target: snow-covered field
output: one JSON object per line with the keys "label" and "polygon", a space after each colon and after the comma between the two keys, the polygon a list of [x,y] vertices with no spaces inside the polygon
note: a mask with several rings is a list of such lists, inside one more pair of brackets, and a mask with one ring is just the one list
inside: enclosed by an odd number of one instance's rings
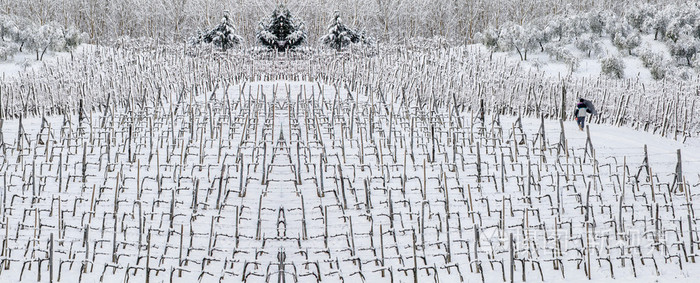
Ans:
{"label": "snow-covered field", "polygon": [[[560,121],[485,114],[482,121],[478,109],[469,112],[448,102],[406,100],[373,92],[371,97],[317,82],[267,81],[234,85],[224,91],[197,95],[187,92],[171,100],[135,101],[62,116],[5,120],[2,126],[2,220],[3,224],[0,281],[48,281],[51,276],[64,282],[182,282],[198,280],[204,282],[322,281],[331,282],[414,282],[418,282],[533,281],[610,281],[691,281],[699,275],[694,260],[699,240],[694,205],[700,178],[700,140],[692,137],[683,143],[625,127],[591,124],[589,133],[578,129],[573,121]],[[675,182],[679,148],[682,155],[682,186]],[[649,167],[642,167],[646,144]]]}
{"label": "snow-covered field", "polygon": [[[624,67],[623,72],[623,78],[628,79],[647,81],[654,81],[649,69],[645,67],[641,59],[637,56],[627,54],[625,50],[620,50],[614,45],[609,37],[603,37],[600,41],[601,54],[594,54],[590,56],[586,53],[578,49],[572,43],[565,46],[579,61],[578,66],[572,70],[566,63],[557,60],[550,55],[544,52],[534,52],[528,55],[528,60],[522,61],[516,52],[494,52],[494,57],[507,60],[510,64],[520,64],[523,71],[537,73],[552,77],[567,77],[572,76],[580,79],[587,78],[596,78],[602,76],[600,57],[609,56],[619,56],[623,62]],[[658,41],[654,40],[653,35],[646,35],[641,38],[640,45],[661,55],[663,59],[669,61],[673,60],[668,47]],[[475,44],[473,45],[487,52],[487,48],[481,44]]]}
{"label": "snow-covered field", "polygon": [[[71,52],[57,52],[49,51],[44,57],[42,61],[36,60],[36,54],[29,52],[17,53],[4,61],[0,61],[0,77],[8,81],[19,74],[31,73],[34,71],[42,69],[48,64],[54,64],[60,60],[66,61],[67,60],[71,60]],[[73,51],[73,54],[79,54],[87,51],[96,49],[95,45],[86,44],[82,44]]]}
{"label": "snow-covered field", "polygon": [[[609,282],[696,282],[699,275],[696,255],[700,243],[695,212],[700,187],[700,75],[700,9],[697,3],[678,1],[465,1],[279,1],[271,14],[272,3],[193,0],[168,3],[139,3],[139,13],[123,13],[119,0],[101,10],[80,1],[55,4],[39,1],[8,2],[0,13],[0,114],[0,282]],[[598,110],[585,129],[578,129],[570,114],[579,98],[591,100]],[[215,29],[211,19],[224,15]]]}

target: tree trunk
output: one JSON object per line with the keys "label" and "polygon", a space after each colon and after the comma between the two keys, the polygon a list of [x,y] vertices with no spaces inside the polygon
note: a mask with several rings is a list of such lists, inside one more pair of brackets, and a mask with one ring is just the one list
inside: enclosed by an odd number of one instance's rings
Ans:
{"label": "tree trunk", "polygon": [[47,52],[48,46],[49,45],[45,46],[42,52],[39,60],[42,61],[43,61],[43,58],[46,52]]}
{"label": "tree trunk", "polygon": [[524,60],[523,58],[523,54],[521,52],[519,47],[515,46],[516,50],[518,53],[520,57],[521,62],[522,61]]}

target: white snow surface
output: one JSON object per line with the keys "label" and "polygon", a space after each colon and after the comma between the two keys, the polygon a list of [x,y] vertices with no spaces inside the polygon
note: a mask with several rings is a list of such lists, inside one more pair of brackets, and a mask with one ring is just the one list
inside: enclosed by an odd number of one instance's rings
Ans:
{"label": "white snow surface", "polygon": [[[71,56],[70,52],[63,52],[47,51],[47,52],[42,60],[37,60],[35,52],[24,52],[18,53],[5,60],[0,60],[0,78],[9,79],[23,73],[29,73],[35,70],[38,70],[46,64],[53,64],[60,60],[70,60]],[[94,49],[96,46],[89,44],[80,44],[73,52],[75,56],[89,49]]]}
{"label": "white snow surface", "polygon": [[[550,55],[537,49],[532,50],[528,55],[528,60],[521,61],[519,56],[515,51],[507,52],[494,52],[494,58],[504,59],[511,64],[521,64],[522,71],[540,73],[552,77],[567,77],[572,76],[578,78],[596,78],[601,75],[601,69],[600,58],[608,56],[621,56],[625,66],[624,73],[624,79],[639,79],[645,81],[654,81],[648,68],[645,67],[635,52],[631,56],[627,50],[619,50],[612,42],[609,36],[600,37],[600,39],[604,53],[600,54],[592,52],[591,56],[575,47],[574,44],[567,44],[566,48],[570,50],[579,60],[579,66],[571,71],[568,65],[551,57]],[[675,59],[670,55],[669,48],[662,42],[654,39],[654,35],[642,35],[640,46],[644,46],[648,47],[653,51],[663,55],[664,59],[670,61]],[[473,44],[486,54],[490,51],[482,44]]]}

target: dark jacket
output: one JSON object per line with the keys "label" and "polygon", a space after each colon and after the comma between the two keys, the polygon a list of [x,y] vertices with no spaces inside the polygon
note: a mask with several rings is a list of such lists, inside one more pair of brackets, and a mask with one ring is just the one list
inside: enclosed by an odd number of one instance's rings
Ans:
{"label": "dark jacket", "polygon": [[587,108],[585,103],[581,102],[580,102],[576,105],[576,109],[574,109],[574,111],[573,115],[575,118],[578,117],[578,111],[583,108],[588,113],[592,113],[590,109]]}

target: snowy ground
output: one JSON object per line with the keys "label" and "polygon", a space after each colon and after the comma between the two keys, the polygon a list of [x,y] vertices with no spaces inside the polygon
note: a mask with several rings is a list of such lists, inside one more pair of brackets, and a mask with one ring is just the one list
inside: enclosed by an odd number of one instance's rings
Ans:
{"label": "snowy ground", "polygon": [[[577,49],[572,43],[565,46],[575,56],[579,59],[579,65],[572,70],[566,63],[557,60],[550,55],[537,49],[531,51],[528,55],[528,59],[522,62],[519,56],[515,51],[511,52],[495,52],[493,57],[503,59],[512,64],[520,64],[522,71],[527,72],[541,73],[547,76],[554,77],[596,78],[601,76],[601,67],[600,58],[610,56],[619,56],[622,60],[625,68],[623,77],[626,79],[638,79],[644,81],[652,81],[654,80],[649,69],[644,66],[642,61],[636,53],[631,55],[625,50],[620,50],[614,46],[609,36],[601,37],[601,53],[592,52],[590,57],[587,53]],[[654,35],[643,35],[641,39],[640,47],[648,48],[656,53],[661,55],[667,61],[672,62],[675,60],[671,55],[668,47],[662,42],[654,39]],[[484,52],[489,52],[487,48],[481,44],[474,44]]]}
{"label": "snowy ground", "polygon": [[[10,57],[8,60],[0,61],[0,77],[6,79],[16,76],[22,73],[30,73],[41,68],[46,64],[53,64],[59,60],[70,60],[71,56],[71,52],[58,52],[48,51],[42,60],[37,60],[36,54],[33,52],[26,52],[18,53]],[[95,48],[94,45],[86,44],[82,44],[73,51],[74,55]]]}
{"label": "snowy ground", "polygon": [[[419,105],[392,99],[335,92],[335,88],[309,82],[259,82],[231,87],[227,94],[184,96],[171,105],[166,102],[111,106],[103,112],[46,118],[45,126],[40,118],[6,120],[2,128],[2,151],[0,167],[2,174],[2,259],[7,268],[0,273],[0,281],[49,281],[49,263],[53,262],[53,276],[64,282],[144,282],[147,275],[154,282],[199,280],[203,282],[278,281],[282,273],[288,281],[413,282],[416,270],[419,282],[510,281],[510,234],[513,238],[514,281],[587,281],[589,272],[594,281],[690,281],[699,275],[693,258],[699,243],[694,205],[700,183],[700,140],[692,139],[683,144],[651,134],[604,125],[590,125],[590,139],[594,153],[586,146],[587,136],[571,120],[564,123],[565,140],[558,121],[544,121],[544,143],[539,119],[523,119],[521,129],[516,117],[485,115],[483,122],[476,113],[457,112],[451,103]],[[681,149],[685,191],[674,184],[677,149]],[[646,167],[637,175],[644,159],[643,145],[647,145],[652,178],[647,178]]]}

